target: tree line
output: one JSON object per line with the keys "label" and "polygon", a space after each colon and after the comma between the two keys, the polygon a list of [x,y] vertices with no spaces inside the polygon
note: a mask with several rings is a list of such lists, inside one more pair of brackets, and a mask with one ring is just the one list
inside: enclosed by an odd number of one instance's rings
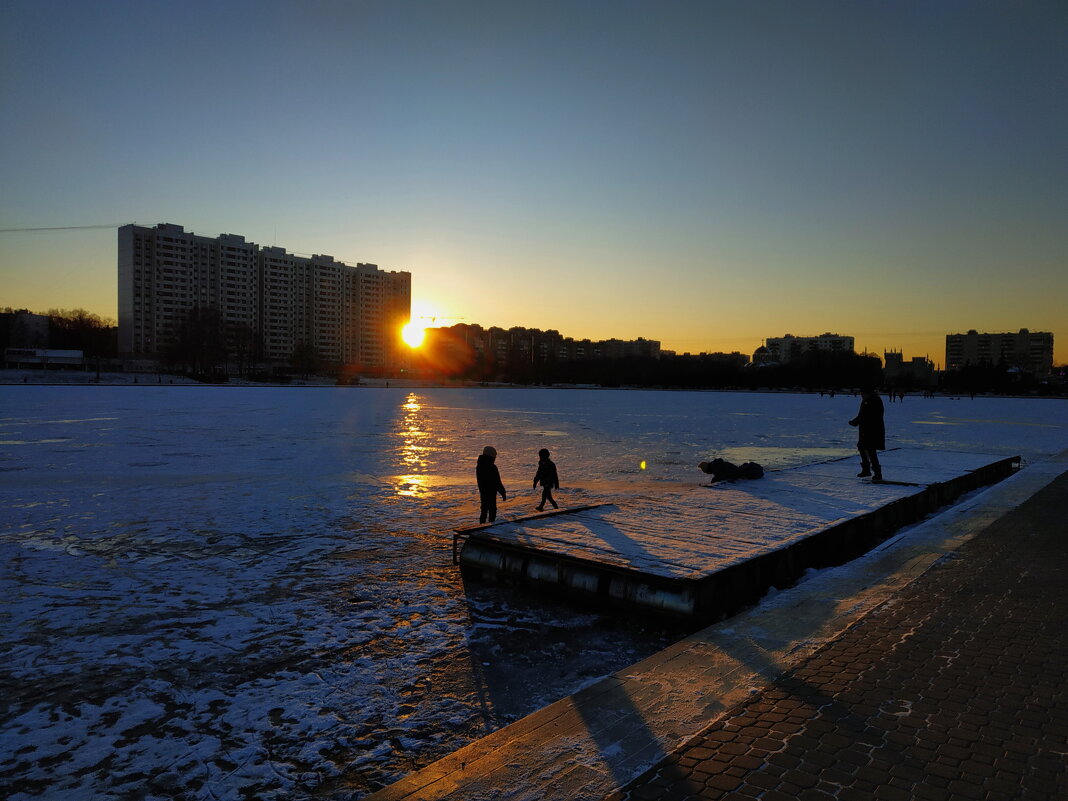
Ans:
{"label": "tree line", "polygon": [[[5,324],[0,325],[0,342],[3,348],[16,347],[82,351],[87,360],[116,358],[118,349],[117,324],[115,320],[80,308],[72,309],[50,309],[45,315],[35,315],[26,310],[7,307],[0,311]],[[42,316],[46,321],[43,327],[37,324]]]}

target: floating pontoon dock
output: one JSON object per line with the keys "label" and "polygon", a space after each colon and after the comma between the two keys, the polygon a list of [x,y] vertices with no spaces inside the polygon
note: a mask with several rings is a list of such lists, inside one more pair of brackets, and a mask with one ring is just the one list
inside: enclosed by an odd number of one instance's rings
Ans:
{"label": "floating pontoon dock", "polygon": [[858,460],[854,457],[773,472],[758,480],[724,482],[666,493],[661,497],[630,497],[620,503],[579,507],[455,531],[459,563],[465,579],[506,583],[619,607],[663,613],[703,623],[716,620],[758,600],[771,587],[788,587],[807,569],[843,564],[868,550],[903,526],[911,524],[967,492],[1003,479],[1019,467],[1020,457],[994,459],[988,455],[897,448],[881,454],[884,476],[894,483],[872,483],[856,478]]}

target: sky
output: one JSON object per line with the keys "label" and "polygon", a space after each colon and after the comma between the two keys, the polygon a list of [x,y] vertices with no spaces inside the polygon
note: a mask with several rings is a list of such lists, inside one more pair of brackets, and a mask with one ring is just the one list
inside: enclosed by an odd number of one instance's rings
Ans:
{"label": "sky", "polygon": [[413,313],[438,326],[459,322],[554,329],[574,338],[652,338],[679,352],[754,350],[765,337],[829,332],[853,335],[858,349],[943,359],[947,332],[1053,331],[1058,363],[1068,362],[1068,9],[1063,1],[794,2],[544,2],[134,1],[0,0],[0,305],[41,310],[80,307],[114,318],[117,306],[116,232],[118,224],[172,222],[204,236],[237,233],[256,243],[412,272]]}

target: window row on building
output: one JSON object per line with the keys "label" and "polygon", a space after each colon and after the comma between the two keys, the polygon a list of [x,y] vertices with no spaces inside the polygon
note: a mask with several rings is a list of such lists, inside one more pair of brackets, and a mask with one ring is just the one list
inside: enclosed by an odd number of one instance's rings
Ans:
{"label": "window row on building", "polygon": [[149,227],[128,225],[118,228],[119,350],[128,357],[153,358],[163,355],[179,334],[181,323],[194,308],[218,310],[229,331],[239,329],[256,337],[263,362],[288,362],[298,349],[312,348],[321,361],[338,365],[395,366],[399,355],[399,330],[410,317],[411,277],[407,271],[384,271],[372,264],[347,265],[327,255],[297,256],[277,247],[261,247],[237,235],[224,234],[214,238],[199,236],[171,223]]}

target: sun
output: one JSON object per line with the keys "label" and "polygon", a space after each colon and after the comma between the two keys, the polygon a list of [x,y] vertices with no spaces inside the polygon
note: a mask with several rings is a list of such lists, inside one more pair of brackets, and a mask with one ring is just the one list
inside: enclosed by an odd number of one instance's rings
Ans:
{"label": "sun", "polygon": [[421,325],[415,322],[410,322],[402,327],[401,335],[404,342],[411,348],[418,348],[423,344],[425,336],[425,328]]}

